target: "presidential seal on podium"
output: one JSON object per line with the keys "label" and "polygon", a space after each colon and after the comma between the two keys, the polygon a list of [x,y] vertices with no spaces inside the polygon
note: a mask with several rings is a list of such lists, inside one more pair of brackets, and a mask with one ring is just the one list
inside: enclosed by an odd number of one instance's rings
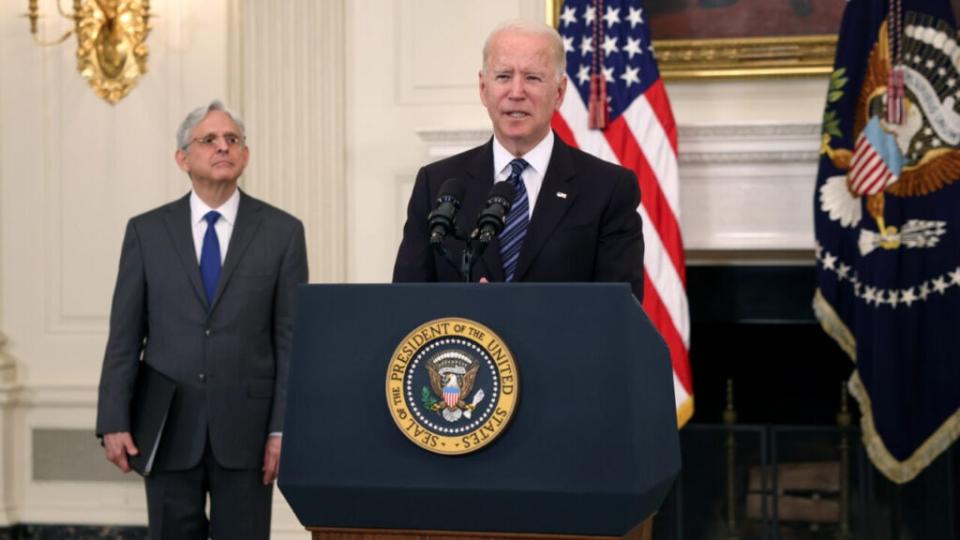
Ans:
{"label": "presidential seal on podium", "polygon": [[506,429],[516,409],[519,391],[519,380],[516,362],[512,353],[500,337],[487,327],[474,321],[460,318],[443,318],[426,322],[409,333],[396,348],[390,360],[386,378],[386,398],[391,415],[401,432],[411,441],[424,449],[438,454],[455,455],[471,453],[491,443]]}

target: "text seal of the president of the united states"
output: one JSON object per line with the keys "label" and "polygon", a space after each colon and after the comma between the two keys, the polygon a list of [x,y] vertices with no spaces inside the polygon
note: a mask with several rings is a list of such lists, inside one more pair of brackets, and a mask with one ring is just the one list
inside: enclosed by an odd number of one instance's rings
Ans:
{"label": "text seal of the president of the united states", "polygon": [[424,323],[408,334],[396,348],[390,360],[386,378],[386,396],[390,413],[402,433],[418,446],[435,453],[453,455],[470,453],[488,445],[506,429],[518,403],[519,380],[516,362],[507,345],[489,328],[472,320],[457,318],[441,318]]}

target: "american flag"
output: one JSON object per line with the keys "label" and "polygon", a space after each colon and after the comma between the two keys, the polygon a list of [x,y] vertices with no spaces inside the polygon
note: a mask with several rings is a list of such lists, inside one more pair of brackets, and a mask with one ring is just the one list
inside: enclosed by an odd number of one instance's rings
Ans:
{"label": "american flag", "polygon": [[633,170],[637,175],[643,199],[637,210],[642,218],[645,244],[644,269],[644,309],[669,346],[673,368],[678,424],[682,426],[693,414],[692,380],[689,359],[689,316],[685,285],[685,261],[679,223],[677,148],[677,131],[664,85],[659,76],[643,8],[638,0],[568,0],[562,5],[558,25],[565,47],[569,81],[567,95],[552,123],[554,129],[565,142],[606,160]]}
{"label": "american flag", "polygon": [[857,139],[851,159],[849,176],[850,180],[850,190],[857,195],[874,195],[883,191],[891,184],[897,180],[903,164],[904,159],[898,148],[896,138],[891,134],[886,132],[880,123],[879,118],[875,117],[869,120]]}

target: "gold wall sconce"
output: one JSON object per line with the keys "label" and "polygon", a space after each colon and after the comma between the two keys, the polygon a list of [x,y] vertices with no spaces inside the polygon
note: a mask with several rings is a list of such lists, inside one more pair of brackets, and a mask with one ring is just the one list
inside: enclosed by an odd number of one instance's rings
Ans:
{"label": "gold wall sconce", "polygon": [[146,61],[148,54],[146,38],[150,30],[149,21],[150,15],[149,0],[73,0],[73,13],[65,13],[61,6],[61,0],[56,0],[58,13],[63,17],[73,21],[74,27],[57,40],[45,42],[38,37],[38,24],[40,16],[37,0],[28,0],[28,11],[26,15],[30,22],[30,31],[36,43],[43,46],[52,46],[62,43],[74,33],[77,37],[77,70],[88,82],[98,96],[114,105],[136,86],[138,80],[146,71]]}

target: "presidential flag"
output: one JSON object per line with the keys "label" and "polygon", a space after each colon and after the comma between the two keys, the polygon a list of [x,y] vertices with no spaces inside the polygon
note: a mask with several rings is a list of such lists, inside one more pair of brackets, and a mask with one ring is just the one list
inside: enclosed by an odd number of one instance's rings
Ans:
{"label": "presidential flag", "polygon": [[848,387],[860,404],[864,445],[876,467],[895,483],[909,482],[956,440],[960,429],[960,263],[960,115],[960,45],[948,0],[850,0],[845,12],[823,120],[820,163],[814,202],[816,237],[817,283],[813,306],[822,326],[852,358],[856,365]]}
{"label": "presidential flag", "polygon": [[565,142],[606,160],[633,170],[637,176],[643,199],[637,210],[642,217],[645,246],[644,265],[644,309],[669,346],[673,367],[678,423],[682,426],[693,414],[693,392],[689,358],[689,316],[685,285],[685,262],[679,223],[677,152],[677,130],[664,86],[658,71],[643,8],[638,0],[567,0],[561,8],[557,26],[565,47],[569,85],[563,104],[553,120],[553,128]]}

